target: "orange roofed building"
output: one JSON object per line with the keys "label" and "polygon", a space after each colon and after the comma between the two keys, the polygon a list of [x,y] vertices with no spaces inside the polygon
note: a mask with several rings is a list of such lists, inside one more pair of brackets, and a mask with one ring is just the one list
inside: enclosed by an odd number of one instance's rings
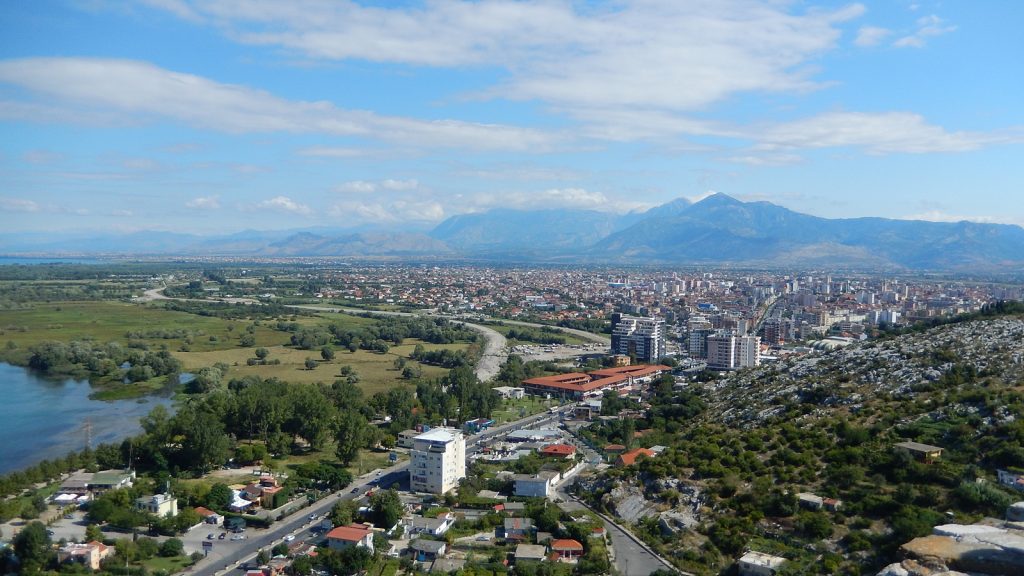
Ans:
{"label": "orange roofed building", "polygon": [[333,529],[327,534],[327,538],[328,548],[335,551],[339,551],[352,546],[368,548],[370,552],[374,552],[373,539],[373,531],[371,525],[353,523],[346,526],[340,526]]}
{"label": "orange roofed building", "polygon": [[638,384],[647,383],[671,369],[663,365],[635,365],[596,370],[589,373],[571,373],[531,378],[523,381],[523,387],[527,394],[575,399],[579,399],[589,396],[599,396],[606,390],[618,390]]}
{"label": "orange roofed building", "polygon": [[650,449],[644,448],[637,448],[620,454],[616,460],[616,465],[620,467],[624,467],[632,465],[636,462],[639,457],[643,456],[649,458],[653,457],[657,454]]}

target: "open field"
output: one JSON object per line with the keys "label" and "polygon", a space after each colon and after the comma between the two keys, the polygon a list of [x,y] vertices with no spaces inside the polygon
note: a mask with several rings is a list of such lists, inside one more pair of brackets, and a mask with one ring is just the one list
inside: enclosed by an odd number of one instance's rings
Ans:
{"label": "open field", "polygon": [[[254,348],[243,348],[206,352],[173,352],[182,361],[184,370],[194,370],[220,362],[230,365],[227,378],[239,378],[250,375],[265,378],[274,377],[284,381],[303,383],[321,382],[329,383],[342,377],[339,372],[343,366],[350,366],[359,377],[359,385],[367,395],[387,389],[404,382],[401,377],[401,371],[394,368],[395,360],[400,357],[405,358],[408,365],[418,365],[422,367],[424,377],[430,378],[443,376],[449,371],[444,368],[420,364],[410,358],[416,345],[423,344],[425,350],[450,349],[457,350],[467,348],[466,344],[436,345],[409,338],[402,346],[393,346],[384,354],[363,350],[351,352],[345,349],[336,349],[336,355],[333,361],[322,361],[319,350],[303,350],[282,346],[267,347],[269,351],[268,360],[280,360],[282,364],[247,366],[247,360],[254,357]],[[317,360],[317,367],[312,370],[305,369],[305,361],[308,357]]]}

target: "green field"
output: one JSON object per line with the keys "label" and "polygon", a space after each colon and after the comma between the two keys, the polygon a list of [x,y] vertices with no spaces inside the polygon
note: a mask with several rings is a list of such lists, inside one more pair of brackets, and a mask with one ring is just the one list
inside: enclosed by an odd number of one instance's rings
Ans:
{"label": "green field", "polygon": [[[115,302],[57,302],[44,304],[40,303],[23,309],[0,311],[0,342],[9,342],[17,348],[8,356],[27,355],[29,347],[44,341],[90,340],[100,342],[140,343],[154,350],[166,348],[183,363],[183,371],[195,371],[219,362],[229,365],[228,379],[253,375],[265,378],[273,377],[290,382],[334,382],[343,366],[352,366],[359,378],[359,384],[368,395],[386,389],[404,381],[393,365],[398,357],[406,358],[407,365],[419,365],[409,358],[419,341],[411,339],[384,354],[363,350],[352,352],[337,347],[335,360],[324,362],[318,350],[301,350],[288,346],[292,334],[274,329],[275,320],[261,320],[255,328],[255,346],[240,348],[239,339],[253,322],[249,320],[234,320],[167,310],[160,304],[135,304]],[[305,326],[338,324],[350,329],[373,324],[376,320],[346,314],[325,313],[317,316],[286,316],[281,319]],[[159,377],[152,380],[128,385],[105,385],[96,397],[109,400],[134,397],[155,392],[163,386],[165,378]],[[277,365],[247,365],[247,359],[255,357],[256,347],[266,347],[270,352],[268,360],[281,360]],[[421,364],[423,376],[429,378],[444,376],[448,369]],[[467,344],[437,345],[422,342],[426,350],[467,348]],[[306,357],[317,360],[317,367],[309,371],[305,367]],[[129,338],[129,332],[141,337]]]}

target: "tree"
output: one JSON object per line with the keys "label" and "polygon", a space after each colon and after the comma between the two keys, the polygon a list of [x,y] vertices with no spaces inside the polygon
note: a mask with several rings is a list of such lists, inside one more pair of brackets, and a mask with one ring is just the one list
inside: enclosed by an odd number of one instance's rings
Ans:
{"label": "tree", "polygon": [[371,509],[374,513],[375,519],[378,525],[387,528],[394,526],[402,516],[404,508],[397,491],[393,489],[384,491],[380,491],[374,494],[371,498]]}
{"label": "tree", "polygon": [[249,347],[254,346],[256,342],[255,337],[252,333],[247,333],[240,335],[239,342],[240,346],[245,347]]}
{"label": "tree", "polygon": [[215,483],[211,488],[206,500],[208,505],[215,510],[226,510],[232,501],[232,493],[230,488],[226,485],[222,483]]}
{"label": "tree", "polygon": [[160,555],[164,557],[172,557],[182,555],[184,551],[183,542],[177,538],[170,538],[165,540],[160,547]]}
{"label": "tree", "polygon": [[336,503],[332,508],[330,514],[330,518],[334,526],[344,526],[350,524],[354,520],[357,509],[357,505],[354,501],[348,500],[343,500]]}
{"label": "tree", "polygon": [[317,364],[316,360],[310,357],[306,357],[304,364],[306,370],[312,370],[316,368],[318,364]]}
{"label": "tree", "polygon": [[337,425],[336,432],[337,447],[336,454],[343,464],[347,466],[355,459],[364,443],[364,434],[368,424],[365,418],[357,412],[348,411],[340,414]]}
{"label": "tree", "polygon": [[265,550],[261,548],[258,552],[256,559],[256,563],[261,566],[266,564],[269,560],[269,555]]}
{"label": "tree", "polygon": [[14,549],[16,554],[21,562],[23,573],[28,574],[37,573],[46,567],[50,557],[51,541],[42,522],[34,521],[24,528],[14,539]]}
{"label": "tree", "polygon": [[136,544],[140,558],[145,559],[151,558],[159,552],[161,547],[154,538],[144,537],[140,537],[136,542]]}
{"label": "tree", "polygon": [[103,537],[102,532],[97,524],[90,524],[86,526],[85,537],[86,542],[101,541]]}
{"label": "tree", "polygon": [[333,348],[329,346],[323,346],[320,351],[322,359],[326,361],[332,361],[335,357],[335,352]]}
{"label": "tree", "polygon": [[269,350],[264,347],[260,347],[255,350],[255,355],[259,360],[264,361],[269,355]]}

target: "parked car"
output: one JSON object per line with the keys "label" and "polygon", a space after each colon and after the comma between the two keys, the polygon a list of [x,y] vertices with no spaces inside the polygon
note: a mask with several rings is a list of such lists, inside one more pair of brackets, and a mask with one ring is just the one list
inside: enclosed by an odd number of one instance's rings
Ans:
{"label": "parked car", "polygon": [[284,540],[286,542],[292,542],[295,538],[295,536],[290,534],[286,536],[285,535]]}
{"label": "parked car", "polygon": [[215,537],[213,533],[209,533],[207,537],[208,540],[211,540],[215,538]]}
{"label": "parked car", "polygon": [[226,535],[226,531],[225,533],[221,533],[218,537],[218,539],[222,540],[225,539]]}

